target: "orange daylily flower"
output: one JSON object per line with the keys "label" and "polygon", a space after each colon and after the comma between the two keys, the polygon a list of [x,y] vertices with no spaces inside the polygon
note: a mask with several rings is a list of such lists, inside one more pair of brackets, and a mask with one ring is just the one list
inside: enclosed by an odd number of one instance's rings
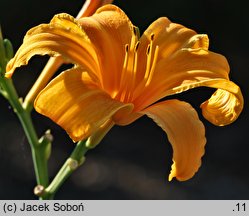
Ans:
{"label": "orange daylily flower", "polygon": [[243,107],[243,98],[239,87],[228,79],[229,66],[225,57],[208,50],[209,41],[207,35],[199,34],[181,25],[173,23],[165,17],[160,18],[151,24],[141,37],[137,29],[122,10],[112,4],[101,7],[93,16],[76,20],[68,14],[62,14],[56,15],[49,24],[42,24],[30,30],[24,38],[24,42],[12,60],[8,63],[6,76],[11,76],[16,67],[27,64],[28,60],[36,54],[43,55],[47,54],[52,56],[61,55],[65,61],[73,63],[74,67],[62,73],[51,81],[40,93],[36,99],[34,106],[38,112],[48,117],[65,129],[71,138],[76,141],[88,138],[88,145],[97,144],[114,125],[126,125],[132,123],[141,116],[146,115],[153,119],[166,133],[173,149],[173,164],[169,179],[175,177],[179,180],[186,180],[192,177],[200,166],[206,140],[204,127],[198,116],[197,112],[188,103],[174,99],[156,103],[159,99],[200,86],[212,87],[217,89],[210,99],[201,105],[204,117],[215,125],[226,125],[236,120]]}

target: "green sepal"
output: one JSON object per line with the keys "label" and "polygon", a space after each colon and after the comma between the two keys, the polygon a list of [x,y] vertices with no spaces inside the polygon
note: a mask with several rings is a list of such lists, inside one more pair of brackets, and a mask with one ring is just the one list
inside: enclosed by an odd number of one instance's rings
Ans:
{"label": "green sepal", "polygon": [[1,28],[1,25],[0,28],[0,66],[2,69],[1,75],[2,75],[5,68],[8,62],[14,55],[13,47],[10,41],[11,40],[5,39],[3,39]]}
{"label": "green sepal", "polygon": [[48,160],[51,154],[52,144],[51,144],[53,140],[53,137],[50,131],[51,130],[47,130],[45,133],[39,140],[40,147],[42,148],[44,157],[47,159],[45,160]]}
{"label": "green sepal", "polygon": [[5,39],[4,38],[3,42],[5,50],[5,57],[8,62],[11,58],[13,58],[14,54],[12,43],[9,41],[11,40]]}
{"label": "green sepal", "polygon": [[[1,69],[5,68],[5,49],[3,41],[2,33],[1,29],[1,25],[0,27],[0,68],[3,68]],[[1,74],[2,74],[4,70],[1,70]]]}

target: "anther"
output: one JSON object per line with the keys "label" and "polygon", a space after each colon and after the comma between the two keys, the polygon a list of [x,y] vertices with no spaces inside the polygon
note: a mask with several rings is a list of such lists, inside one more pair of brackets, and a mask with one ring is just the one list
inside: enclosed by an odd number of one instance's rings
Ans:
{"label": "anther", "polygon": [[125,52],[128,52],[129,50],[129,45],[127,43],[125,46]]}
{"label": "anther", "polygon": [[146,55],[149,55],[151,47],[152,46],[148,45],[146,53],[148,54]]}
{"label": "anther", "polygon": [[133,26],[133,31],[134,35],[137,35],[137,31],[135,26]]}
{"label": "anther", "polygon": [[151,41],[155,40],[154,39],[155,34],[153,32],[150,36]]}
{"label": "anther", "polygon": [[135,46],[135,51],[136,53],[139,47],[140,42],[138,41]]}

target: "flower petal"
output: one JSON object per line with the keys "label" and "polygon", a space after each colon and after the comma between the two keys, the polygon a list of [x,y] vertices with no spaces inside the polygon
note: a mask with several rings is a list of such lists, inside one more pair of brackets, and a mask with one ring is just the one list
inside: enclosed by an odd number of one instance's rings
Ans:
{"label": "flower petal", "polygon": [[195,31],[185,27],[182,25],[176,23],[172,23],[169,19],[165,17],[161,17],[153,22],[146,30],[142,36],[140,40],[141,44],[141,48],[145,49],[145,51],[147,47],[150,43],[151,39],[151,35],[153,35],[153,43],[156,47],[157,45],[161,48],[160,49],[159,59],[164,58],[166,58],[170,56],[184,46],[189,39],[197,33]]}
{"label": "flower petal", "polygon": [[196,32],[183,26],[179,24],[173,23],[166,17],[161,17],[152,23],[146,30],[141,37],[140,42],[138,56],[139,56],[138,69],[139,73],[137,79],[142,81],[146,68],[146,54],[148,46],[150,45],[150,52],[154,52],[158,45],[159,49],[157,60],[159,62],[162,58],[165,59],[173,55],[177,51],[183,47],[190,39],[192,37],[197,34]]}
{"label": "flower petal", "polygon": [[205,133],[205,129],[196,112],[188,103],[177,100],[168,100],[155,104],[145,109],[142,113],[146,114],[156,122],[166,133],[171,144],[173,148],[173,163],[171,172],[169,176],[169,180],[170,182],[175,176],[178,180],[182,181],[190,179],[197,171],[201,164],[201,158],[204,153],[204,147],[206,142]]}
{"label": "flower petal", "polygon": [[40,113],[50,118],[59,125],[66,130],[69,135],[75,142],[86,138],[95,133],[100,127],[117,113],[122,112],[123,108],[127,112],[132,110],[133,106],[132,104],[124,104],[114,100],[107,94],[98,88],[85,71],[83,73],[81,68],[74,68],[62,73],[50,82],[38,95],[34,105],[35,109]]}
{"label": "flower petal", "polygon": [[[228,76],[229,70],[229,66],[225,57],[216,53],[208,51],[209,41],[207,35],[203,35],[197,34],[193,31],[180,25],[171,22],[166,18],[160,18],[150,25],[141,38],[140,52],[145,52],[148,45],[152,40],[154,48],[158,45],[159,49],[153,75],[148,86],[144,86],[143,77],[143,72],[137,78],[140,82],[135,91],[133,102],[135,106],[134,112],[141,110],[166,96],[179,93],[199,86],[205,86],[214,88],[218,88],[217,92],[212,96],[210,100],[202,104],[203,114],[209,121],[216,125],[225,125],[230,123],[237,119],[243,107],[243,97],[238,86],[230,81]],[[139,58],[139,66],[141,70],[145,71],[145,62]]]}
{"label": "flower petal", "polygon": [[243,108],[243,97],[238,86],[229,80],[229,66],[225,57],[210,51],[204,48],[195,48],[199,44],[204,44],[201,46],[205,47],[205,41],[198,43],[198,39],[194,41],[192,37],[186,45],[193,48],[183,48],[167,59],[163,59],[159,61],[156,67],[156,72],[149,86],[145,89],[143,93],[132,102],[135,104],[135,111],[140,110],[161,99],[167,96],[183,92],[196,87],[203,86],[215,88],[219,89],[209,101],[209,102],[202,105],[204,117],[214,124],[217,125],[224,125],[229,124],[236,120]]}
{"label": "flower petal", "polygon": [[131,22],[124,12],[116,6],[112,5],[106,5],[97,10],[93,16],[89,17],[85,17],[78,20],[84,30],[87,34],[94,45],[97,52],[98,57],[102,73],[102,86],[110,95],[114,95],[117,90],[118,92],[120,81],[122,76],[121,75],[125,57],[125,46],[126,44],[130,45],[133,33],[133,26]]}
{"label": "flower petal", "polygon": [[[167,73],[172,71],[172,75],[178,67],[182,65],[180,61],[174,60],[177,55],[181,50],[192,49],[197,49],[208,50],[209,42],[208,36],[204,34],[197,34],[195,31],[185,27],[185,26],[179,24],[173,23],[165,17],[161,17],[152,23],[144,33],[140,40],[141,42],[138,51],[139,60],[138,65],[138,71],[136,80],[137,86],[135,90],[134,99],[145,92],[151,92],[151,86],[152,86],[159,81],[159,84],[167,79],[168,75]],[[145,75],[147,73],[148,65],[151,65],[149,66],[151,73],[149,83]],[[173,70],[170,66],[172,61],[178,65],[173,65]],[[149,47],[150,54],[147,53]],[[167,71],[167,67],[168,67],[170,71]],[[162,85],[164,86],[164,82]]]}
{"label": "flower petal", "polygon": [[6,77],[11,77],[15,69],[16,68],[27,64],[31,57],[35,55],[45,55],[56,56],[60,54],[65,60],[74,63],[78,64],[85,67],[88,71],[94,73],[98,75],[99,68],[98,67],[98,63],[95,51],[87,35],[81,28],[77,22],[74,18],[67,14],[58,14],[53,18],[49,24],[42,24],[31,29],[27,33],[21,46],[12,60],[8,64],[6,68]]}
{"label": "flower petal", "polygon": [[[145,88],[140,96],[136,99],[135,103],[139,106],[143,105],[145,107],[154,102],[168,95],[176,93],[171,90],[182,86],[191,88],[192,84],[196,83],[200,81],[215,79],[220,78],[229,80],[228,79],[229,66],[224,56],[214,53],[202,48],[195,49],[189,48],[185,48],[178,50],[175,54],[168,58],[162,59],[156,64],[154,75],[149,85]],[[180,88],[184,91],[188,90],[188,88]],[[145,97],[146,101],[140,100]]]}

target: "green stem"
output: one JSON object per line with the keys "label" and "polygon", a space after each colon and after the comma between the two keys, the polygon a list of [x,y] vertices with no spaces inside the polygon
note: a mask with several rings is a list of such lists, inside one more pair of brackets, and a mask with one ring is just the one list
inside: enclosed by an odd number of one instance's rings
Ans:
{"label": "green stem", "polygon": [[17,116],[18,116],[23,127],[29,143],[30,143],[35,172],[36,176],[37,184],[42,185],[45,187],[48,185],[48,176],[47,163],[47,159],[45,156],[45,146],[41,145],[40,144],[32,123],[32,121],[29,113],[28,113],[24,111],[22,112],[17,112]]}
{"label": "green stem", "polygon": [[0,93],[8,100],[12,107],[14,111],[17,115],[21,123],[31,148],[32,156],[35,172],[37,184],[46,187],[49,184],[48,177],[47,163],[48,155],[47,153],[50,146],[51,147],[49,142],[46,142],[46,138],[40,140],[44,140],[40,143],[31,119],[31,114],[29,110],[25,109],[22,102],[19,99],[18,95],[11,79],[5,79],[5,70],[7,63],[13,56],[13,50],[11,42],[7,39],[3,39],[0,27]]}
{"label": "green stem", "polygon": [[68,159],[66,160],[64,164],[59,171],[53,180],[50,184],[45,190],[45,195],[43,196],[49,199],[52,199],[57,191],[65,181],[73,172],[75,170],[81,165],[82,165],[85,159],[85,157],[84,156],[89,149],[90,148],[86,147],[86,140],[78,142],[75,148]]}
{"label": "green stem", "polygon": [[12,80],[1,77],[1,82],[3,90],[6,92],[5,97],[6,97],[13,108],[14,111],[17,115],[21,123],[31,148],[32,155],[34,166],[36,176],[37,184],[42,185],[45,187],[48,185],[48,176],[47,163],[47,159],[44,155],[45,150],[45,146],[41,145],[39,142],[38,137],[34,128],[31,118],[30,113],[23,108],[12,82]]}

